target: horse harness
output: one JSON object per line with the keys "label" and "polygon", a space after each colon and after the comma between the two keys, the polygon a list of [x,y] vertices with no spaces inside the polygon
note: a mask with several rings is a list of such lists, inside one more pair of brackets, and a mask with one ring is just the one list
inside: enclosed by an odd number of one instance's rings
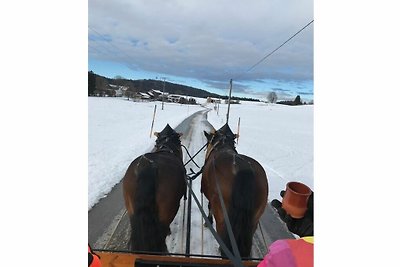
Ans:
{"label": "horse harness", "polygon": [[[234,236],[227,211],[223,200],[220,186],[218,177],[216,175],[216,185],[219,198],[223,212],[224,219],[229,238],[233,249],[233,253],[231,253],[219,236],[215,231],[212,226],[198,200],[196,196],[190,187],[187,180],[186,182],[190,193],[196,202],[205,222],[212,233],[214,237],[219,244],[221,248],[232,262],[234,266],[242,266],[240,254]],[[193,176],[187,175],[188,180],[193,180],[203,172],[203,168],[207,163],[210,158],[211,152],[213,152],[218,145],[226,143],[227,136],[223,136],[222,138],[215,143],[207,153],[206,156],[204,165],[201,167],[200,171],[196,173],[191,169]],[[253,170],[251,163],[248,162],[239,155],[234,147],[229,150],[234,150],[233,159],[235,164],[237,158],[238,158],[249,164],[251,170]],[[201,151],[208,143],[212,143],[214,135],[211,140],[206,143],[199,151]],[[215,173],[215,161],[213,160],[212,164],[214,173]],[[188,151],[187,152],[190,158],[190,160],[194,162]]]}
{"label": "horse harness", "polygon": [[[153,153],[162,152],[168,152],[178,156],[179,154],[179,149],[181,145],[179,144],[175,144],[172,139],[171,141],[169,136],[165,137],[162,137],[161,140],[157,140],[156,143],[155,147],[156,151],[153,151]],[[172,145],[172,149],[171,147]],[[162,141],[164,142],[161,142]]]}

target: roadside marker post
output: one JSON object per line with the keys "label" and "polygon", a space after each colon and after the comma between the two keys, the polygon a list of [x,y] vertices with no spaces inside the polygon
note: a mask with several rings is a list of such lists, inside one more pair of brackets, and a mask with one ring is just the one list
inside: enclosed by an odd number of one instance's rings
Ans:
{"label": "roadside marker post", "polygon": [[157,105],[155,105],[153,115],[152,124],[151,124],[150,139],[152,136],[152,134],[154,123],[156,112]]}

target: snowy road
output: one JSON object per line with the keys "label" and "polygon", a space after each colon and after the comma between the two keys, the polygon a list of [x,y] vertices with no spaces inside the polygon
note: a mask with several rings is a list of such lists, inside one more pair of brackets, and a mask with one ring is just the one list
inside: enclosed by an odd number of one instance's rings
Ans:
{"label": "snowy road", "polygon": [[[97,249],[126,250],[129,236],[129,221],[126,215],[122,197],[122,187],[120,182],[106,198],[101,201],[89,212],[89,242]],[[279,220],[274,212],[268,206],[262,218],[253,240],[252,258],[261,258],[265,255],[267,246],[274,241],[281,238],[291,238],[293,237]],[[212,129],[212,125],[207,121],[207,109],[196,113],[185,120],[174,129],[179,132],[183,133],[182,140],[182,144],[186,146],[190,154],[194,155],[207,141],[202,131],[208,132]],[[191,209],[190,254],[219,255],[218,245],[211,233],[207,228],[203,227],[204,223],[199,209],[194,201],[192,201]],[[188,200],[182,200],[180,207],[176,216],[171,225],[171,235],[167,237],[166,242],[170,253],[185,253],[186,249],[186,229],[188,209]],[[208,213],[207,204],[207,199],[201,196],[200,190],[201,182],[201,175],[193,181],[192,188],[199,200],[203,202],[203,206],[206,213]],[[196,165],[203,166],[205,153],[201,152],[195,158]],[[189,162],[186,167],[188,174],[191,168],[196,172],[200,169],[192,162]],[[189,157],[184,150],[184,164],[188,161]]]}

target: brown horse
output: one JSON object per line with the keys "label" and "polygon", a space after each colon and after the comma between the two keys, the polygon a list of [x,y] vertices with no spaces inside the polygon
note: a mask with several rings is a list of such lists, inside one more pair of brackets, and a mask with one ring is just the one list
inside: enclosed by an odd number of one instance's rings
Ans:
{"label": "brown horse", "polygon": [[123,192],[127,211],[130,218],[131,229],[130,246],[133,251],[162,252],[168,252],[167,247],[165,242],[166,236],[170,234],[170,225],[174,218],[179,208],[181,198],[186,193],[186,185],[185,180],[186,172],[182,160],[182,152],[180,138],[181,134],[176,133],[168,124],[160,133],[154,133],[157,137],[156,144],[153,150],[135,159],[129,166],[123,179]]}
{"label": "brown horse", "polygon": [[[201,190],[205,195],[209,201],[209,213],[208,218],[212,223],[212,214],[215,216],[217,232],[228,248],[232,252],[232,245],[230,241],[217,188],[217,182],[219,184],[223,199],[236,243],[241,257],[250,257],[253,236],[257,227],[258,222],[265,209],[267,203],[268,189],[268,183],[265,171],[261,165],[255,160],[247,156],[238,153],[235,148],[235,139],[237,135],[233,134],[227,123],[222,128],[209,134],[204,131],[208,141],[205,163],[203,170],[201,185]],[[222,256],[226,255],[221,251]]]}

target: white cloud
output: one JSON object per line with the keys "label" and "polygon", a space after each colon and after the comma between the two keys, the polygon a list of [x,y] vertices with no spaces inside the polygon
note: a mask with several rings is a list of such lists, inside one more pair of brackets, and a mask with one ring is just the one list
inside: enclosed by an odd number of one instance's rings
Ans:
{"label": "white cloud", "polygon": [[[247,69],[277,47],[313,19],[313,0],[293,1],[137,1],[125,1],[121,0],[111,1],[101,0],[99,1],[89,1],[89,35],[97,39],[89,41],[89,56],[93,58],[120,61],[127,65],[133,64],[142,70],[198,79],[204,81],[226,81],[234,76],[240,75],[243,80],[265,79],[298,80],[313,80],[313,25],[310,26],[249,73],[243,75]],[[100,37],[105,35],[113,41],[106,42]]]}

